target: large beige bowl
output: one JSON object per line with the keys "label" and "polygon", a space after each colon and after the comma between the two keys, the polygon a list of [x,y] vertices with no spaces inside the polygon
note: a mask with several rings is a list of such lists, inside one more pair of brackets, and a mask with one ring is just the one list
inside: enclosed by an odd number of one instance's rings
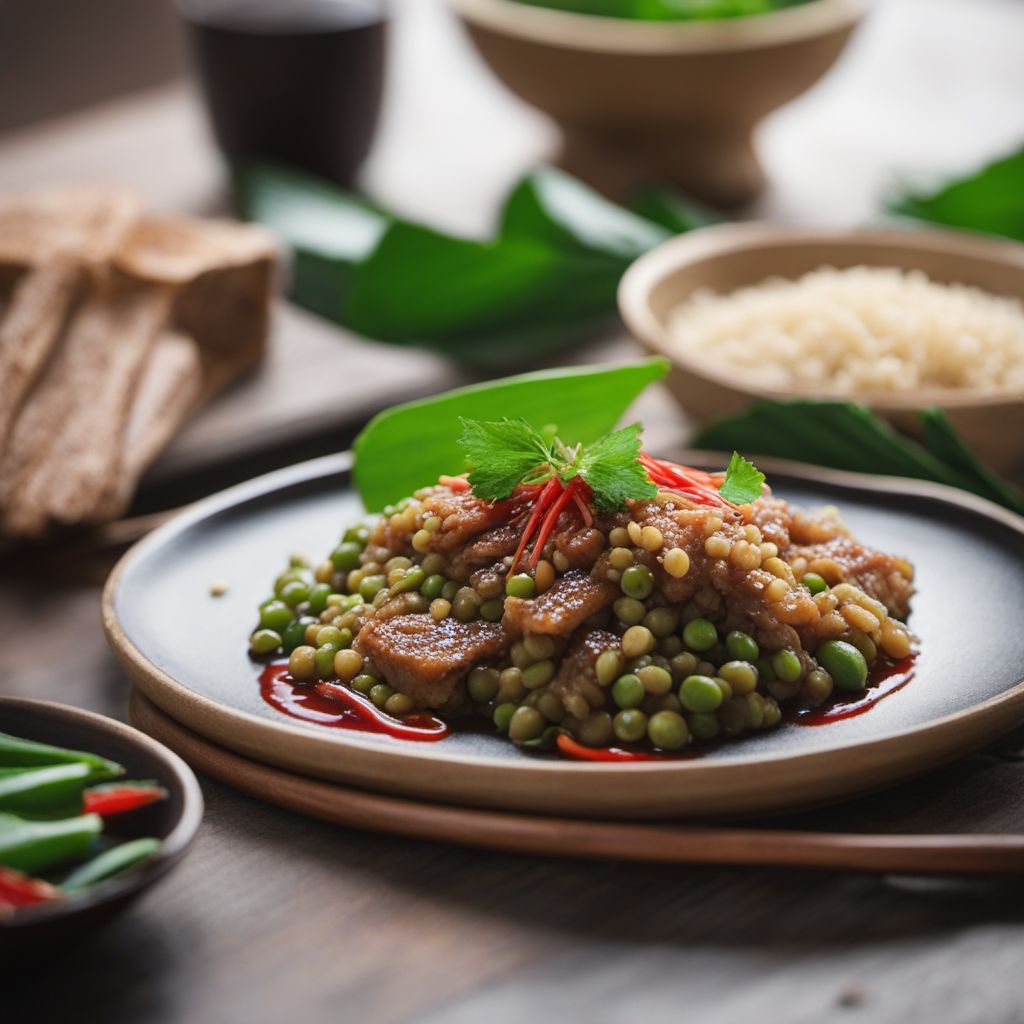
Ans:
{"label": "large beige bowl", "polygon": [[[637,260],[624,275],[619,288],[619,310],[632,333],[652,352],[667,356],[673,363],[668,385],[681,405],[699,423],[742,410],[755,400],[823,396],[807,390],[782,390],[754,385],[724,368],[679,351],[667,328],[670,312],[696,290],[707,287],[721,294],[774,277],[793,278],[824,265],[840,268],[861,265],[921,270],[937,282],[966,284],[1024,301],[1024,245],[962,233],[932,230],[834,232],[780,227],[766,224],[720,225],[671,239]],[[941,406],[973,451],[996,470],[1016,476],[1024,475],[1024,394],[964,389],[866,393],[843,396],[864,403],[902,429],[914,433],[918,427],[915,412],[924,406]]]}
{"label": "large beige bowl", "polygon": [[751,199],[765,179],[750,142],[754,126],[768,113],[804,92],[832,66],[870,0],[819,0],[770,14],[714,21],[648,22],[584,15],[530,6],[510,0],[450,0],[485,61],[507,86],[527,102],[555,119],[563,131],[562,167],[616,198],[638,184],[672,185],[714,204],[731,205]]}

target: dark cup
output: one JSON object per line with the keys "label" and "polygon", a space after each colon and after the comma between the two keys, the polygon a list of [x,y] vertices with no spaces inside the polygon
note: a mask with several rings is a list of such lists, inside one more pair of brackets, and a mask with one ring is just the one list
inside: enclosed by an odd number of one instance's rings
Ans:
{"label": "dark cup", "polygon": [[264,160],[294,166],[348,186],[368,153],[380,111],[385,63],[386,8],[382,0],[180,0],[179,7],[188,25],[191,45],[217,144],[229,162]]}

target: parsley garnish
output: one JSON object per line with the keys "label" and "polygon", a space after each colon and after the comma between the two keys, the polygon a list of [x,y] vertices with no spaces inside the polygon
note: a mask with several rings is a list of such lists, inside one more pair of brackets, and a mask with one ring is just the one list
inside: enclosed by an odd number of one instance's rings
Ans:
{"label": "parsley garnish", "polygon": [[569,447],[553,435],[545,436],[522,418],[485,422],[461,418],[463,432],[459,442],[471,470],[469,480],[475,494],[485,500],[496,501],[506,499],[519,484],[542,484],[555,477],[564,485],[578,477],[590,487],[596,506],[605,512],[623,507],[627,499],[640,500],[653,498],[658,491],[637,459],[639,454],[641,425],[637,423],[606,435],[590,445]]}
{"label": "parsley garnish", "polygon": [[720,495],[726,500],[736,505],[751,503],[761,496],[766,476],[738,453],[734,451],[726,471],[725,478],[719,490]]}

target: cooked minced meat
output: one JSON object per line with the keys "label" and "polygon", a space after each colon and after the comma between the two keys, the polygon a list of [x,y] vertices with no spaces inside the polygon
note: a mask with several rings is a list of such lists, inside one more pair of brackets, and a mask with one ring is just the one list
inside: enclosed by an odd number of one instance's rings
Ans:
{"label": "cooked minced meat", "polygon": [[294,679],[336,678],[385,705],[484,715],[516,741],[540,745],[555,730],[592,746],[639,743],[662,749],[773,726],[781,719],[780,702],[819,705],[836,689],[862,689],[873,669],[909,655],[913,640],[905,623],[912,591],[912,567],[905,559],[867,547],[853,537],[834,509],[802,511],[767,493],[749,505],[703,504],[669,490],[606,515],[566,504],[528,560],[518,550],[533,509],[530,491],[496,503],[479,499],[459,478],[426,488],[365,525],[351,528],[335,552],[314,570],[295,567],[278,580],[277,597],[298,599],[270,602],[284,626],[278,647],[267,615],[253,650],[286,652]]}

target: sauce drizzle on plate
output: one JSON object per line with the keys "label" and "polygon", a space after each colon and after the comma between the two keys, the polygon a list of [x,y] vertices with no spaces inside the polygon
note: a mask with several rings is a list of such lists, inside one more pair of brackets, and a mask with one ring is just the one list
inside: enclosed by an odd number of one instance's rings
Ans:
{"label": "sauce drizzle on plate", "polygon": [[806,726],[821,726],[848,719],[864,714],[884,699],[903,688],[915,677],[915,657],[911,655],[898,661],[880,665],[872,675],[867,689],[852,699],[835,698],[831,701],[816,708],[798,710],[788,719],[796,724]]}
{"label": "sauce drizzle on plate", "polygon": [[260,676],[260,692],[265,702],[281,713],[311,724],[354,731],[389,735],[398,739],[418,741],[436,741],[448,736],[450,729],[446,723],[429,714],[419,713],[397,719],[382,712],[367,698],[339,683],[325,682],[306,684],[296,682],[289,674],[286,661],[266,665]]}

